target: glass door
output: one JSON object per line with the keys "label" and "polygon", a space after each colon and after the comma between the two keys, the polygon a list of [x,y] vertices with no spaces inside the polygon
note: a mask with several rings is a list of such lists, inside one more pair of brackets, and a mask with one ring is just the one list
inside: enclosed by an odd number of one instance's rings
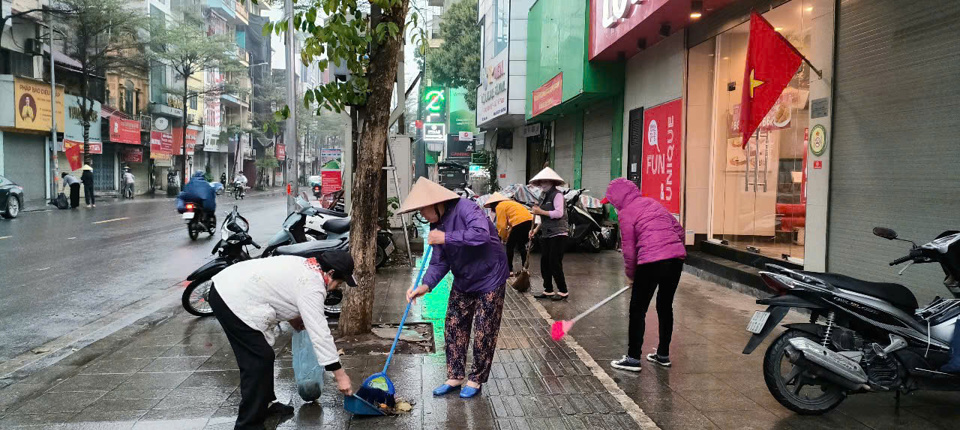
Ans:
{"label": "glass door", "polygon": [[[712,63],[712,132],[713,161],[711,238],[739,249],[777,259],[783,259],[802,264],[805,222],[804,168],[809,119],[809,69],[803,65],[757,130],[750,136],[745,146],[739,125],[740,107],[749,31],[749,23],[744,23],[690,50],[690,62]],[[810,42],[804,0],[794,0],[763,15],[802,53]],[[691,71],[691,81],[699,78]]]}

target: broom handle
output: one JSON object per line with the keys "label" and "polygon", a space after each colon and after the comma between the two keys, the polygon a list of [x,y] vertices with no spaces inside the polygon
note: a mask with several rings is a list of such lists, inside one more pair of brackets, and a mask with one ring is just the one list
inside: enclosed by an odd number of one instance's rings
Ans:
{"label": "broom handle", "polygon": [[630,286],[628,285],[596,304],[591,307],[584,312],[576,316],[570,323],[575,323],[580,319],[591,313],[599,308],[603,305],[615,298],[630,288]]}
{"label": "broom handle", "polygon": [[[399,339],[408,314],[413,301],[409,301],[401,320],[400,325],[384,367],[382,373],[386,373],[387,370],[390,363]],[[420,269],[413,287],[419,286],[426,269],[432,256],[432,246],[428,245],[423,257]]]}

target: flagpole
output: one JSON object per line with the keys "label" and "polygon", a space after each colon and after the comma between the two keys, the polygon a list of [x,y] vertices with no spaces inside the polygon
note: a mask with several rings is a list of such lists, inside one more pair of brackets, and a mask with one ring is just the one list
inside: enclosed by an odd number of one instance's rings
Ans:
{"label": "flagpole", "polygon": [[814,66],[813,65],[806,57],[801,54],[800,55],[801,57],[805,63],[809,66],[812,71],[816,73],[819,79],[821,80],[823,79],[822,75],[822,71]]}

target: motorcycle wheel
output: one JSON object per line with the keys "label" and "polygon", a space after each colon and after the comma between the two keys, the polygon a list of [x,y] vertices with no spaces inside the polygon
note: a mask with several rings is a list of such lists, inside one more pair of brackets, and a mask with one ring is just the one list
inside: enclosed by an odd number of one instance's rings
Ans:
{"label": "motorcycle wheel", "polygon": [[846,392],[841,388],[835,385],[814,380],[812,376],[806,374],[802,367],[797,366],[790,362],[786,354],[786,348],[790,345],[788,340],[799,337],[807,338],[819,342],[813,335],[797,330],[787,330],[772,343],[765,353],[763,369],[765,382],[771,394],[783,406],[801,415],[821,415],[838,406],[846,397]]}
{"label": "motorcycle wheel", "polygon": [[596,253],[601,251],[601,241],[598,232],[590,232],[584,243],[587,252]]}
{"label": "motorcycle wheel", "polygon": [[386,264],[388,257],[385,251],[382,247],[378,245],[376,249],[376,268],[381,268]]}
{"label": "motorcycle wheel", "polygon": [[197,224],[193,221],[191,221],[187,226],[190,239],[193,241],[197,240],[197,239],[199,235],[199,227],[194,224]]}
{"label": "motorcycle wheel", "polygon": [[191,282],[186,288],[182,296],[182,305],[187,312],[193,315],[201,317],[212,316],[213,312],[208,300],[208,296],[213,283],[211,278],[205,278],[203,279],[197,279]]}

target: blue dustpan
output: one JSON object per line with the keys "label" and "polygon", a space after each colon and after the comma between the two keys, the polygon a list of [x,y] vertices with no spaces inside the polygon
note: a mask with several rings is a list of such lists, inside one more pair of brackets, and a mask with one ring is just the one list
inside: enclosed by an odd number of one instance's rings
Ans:
{"label": "blue dustpan", "polygon": [[353,413],[354,415],[373,416],[383,416],[388,414],[372,404],[355,395],[354,395],[344,397],[344,406],[347,411]]}
{"label": "blue dustpan", "polygon": [[[367,402],[384,403],[391,407],[395,406],[395,388],[392,382],[386,373],[394,353],[412,303],[408,302],[390,351],[383,369],[381,372],[374,374],[364,380],[357,393],[361,397]],[[432,246],[427,246],[423,258],[419,272],[413,287],[419,286],[432,255]]]}

